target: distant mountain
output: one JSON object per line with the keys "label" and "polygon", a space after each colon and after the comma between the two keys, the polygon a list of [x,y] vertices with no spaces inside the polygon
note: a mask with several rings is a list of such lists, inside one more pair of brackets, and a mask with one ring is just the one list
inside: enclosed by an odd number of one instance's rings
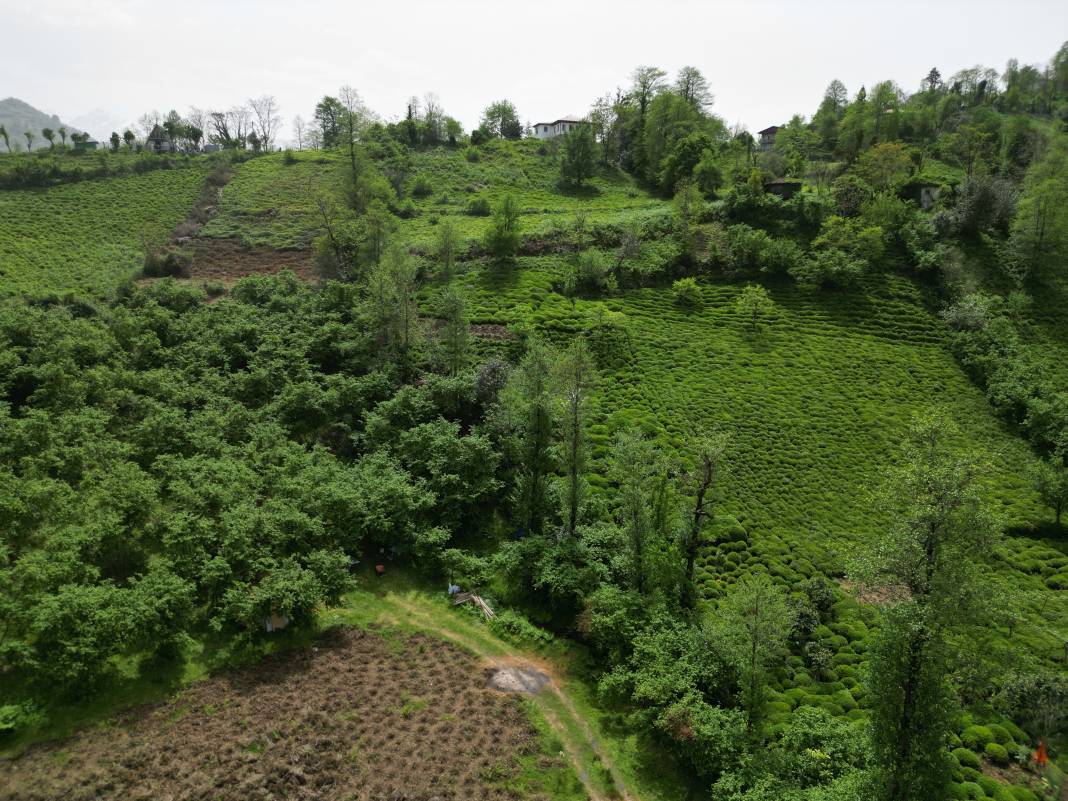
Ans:
{"label": "distant mountain", "polygon": [[[6,129],[11,146],[13,150],[25,151],[27,144],[25,132],[30,131],[33,135],[32,145],[34,149],[49,147],[41,132],[43,128],[50,128],[56,131],[56,143],[60,142],[58,131],[59,127],[65,127],[68,132],[68,144],[71,133],[80,133],[82,129],[63,122],[56,115],[49,115],[18,99],[10,97],[0,101],[0,124]],[[3,139],[0,139],[0,150],[4,147]]]}

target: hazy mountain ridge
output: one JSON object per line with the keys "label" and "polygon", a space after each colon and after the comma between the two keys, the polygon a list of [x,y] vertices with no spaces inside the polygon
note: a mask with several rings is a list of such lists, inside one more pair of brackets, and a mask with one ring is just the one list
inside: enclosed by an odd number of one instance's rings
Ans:
{"label": "hazy mountain ridge", "polygon": [[[6,129],[12,150],[26,150],[25,132],[30,131],[33,135],[32,148],[36,149],[47,147],[48,143],[41,134],[42,129],[47,127],[57,131],[57,143],[59,139],[58,130],[61,126],[66,128],[69,136],[73,133],[80,133],[81,129],[64,122],[56,115],[50,115],[17,98],[9,97],[0,101],[0,124]],[[0,139],[0,148],[4,142]]]}

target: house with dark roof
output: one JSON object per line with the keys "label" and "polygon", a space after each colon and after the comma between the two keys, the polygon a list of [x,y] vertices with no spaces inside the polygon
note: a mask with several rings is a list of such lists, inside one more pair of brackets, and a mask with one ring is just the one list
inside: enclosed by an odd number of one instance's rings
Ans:
{"label": "house with dark roof", "polygon": [[784,200],[788,200],[802,190],[802,181],[785,178],[776,178],[776,179],[765,181],[763,185],[765,192],[776,195]]}
{"label": "house with dark roof", "polygon": [[159,124],[156,123],[146,139],[145,149],[155,153],[172,152],[176,149],[174,143],[170,137]]}
{"label": "house with dark roof", "polygon": [[578,127],[579,125],[586,124],[584,120],[574,116],[566,116],[550,122],[539,122],[533,126],[533,132],[535,137],[541,139],[548,139],[563,135]]}
{"label": "house with dark roof", "polygon": [[781,126],[773,125],[758,132],[759,140],[759,148],[761,152],[771,150],[774,144],[777,133]]}

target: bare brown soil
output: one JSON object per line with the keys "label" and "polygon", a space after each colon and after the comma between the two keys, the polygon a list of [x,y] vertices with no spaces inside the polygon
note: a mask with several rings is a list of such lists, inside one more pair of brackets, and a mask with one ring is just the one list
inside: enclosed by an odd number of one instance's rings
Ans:
{"label": "bare brown soil", "polygon": [[507,339],[509,335],[507,327],[499,324],[473,324],[469,326],[470,333],[476,337],[489,340],[501,341]]}
{"label": "bare brown soil", "polygon": [[911,596],[907,587],[887,585],[881,586],[869,586],[847,580],[838,580],[839,585],[847,592],[853,595],[859,602],[877,606],[889,606],[908,601]]}
{"label": "bare brown soil", "polygon": [[201,239],[196,241],[189,277],[197,282],[217,282],[230,286],[242,278],[252,275],[269,275],[289,270],[306,282],[315,282],[318,278],[311,251],[279,251],[267,248],[249,248],[234,240],[218,239]]}
{"label": "bare brown soil", "polygon": [[271,657],[253,667],[194,685],[165,703],[136,708],[110,727],[87,730],[65,741],[36,746],[10,762],[0,763],[0,799],[15,801],[125,799],[252,801],[256,799],[356,799],[371,801],[465,801],[472,798],[505,801],[519,796],[507,788],[517,769],[516,757],[536,753],[537,735],[514,696],[485,688],[486,672],[468,652],[426,635],[401,636],[347,630],[332,633],[312,649]]}

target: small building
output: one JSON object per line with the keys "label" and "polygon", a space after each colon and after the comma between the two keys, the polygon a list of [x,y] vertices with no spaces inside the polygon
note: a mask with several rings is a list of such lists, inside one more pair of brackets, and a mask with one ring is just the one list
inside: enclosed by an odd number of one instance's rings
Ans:
{"label": "small building", "polygon": [[771,150],[774,144],[777,133],[780,127],[773,125],[758,132],[759,140],[759,148],[762,152]]}
{"label": "small building", "polygon": [[539,122],[533,126],[533,132],[535,137],[541,139],[549,139],[564,135],[579,126],[586,123],[582,119],[572,116],[567,116],[551,122]]}
{"label": "small building", "polygon": [[209,142],[203,145],[201,149],[203,153],[211,153],[220,152],[222,148],[219,144]]}
{"label": "small building", "polygon": [[91,139],[85,140],[74,142],[74,151],[93,151],[98,150],[99,142]]}
{"label": "small building", "polygon": [[145,146],[146,150],[156,153],[173,152],[175,148],[174,144],[170,137],[159,124],[156,123],[146,139]]}
{"label": "small building", "polygon": [[802,190],[802,181],[783,178],[778,178],[764,182],[763,186],[765,192],[776,195],[784,200],[788,200]]}

